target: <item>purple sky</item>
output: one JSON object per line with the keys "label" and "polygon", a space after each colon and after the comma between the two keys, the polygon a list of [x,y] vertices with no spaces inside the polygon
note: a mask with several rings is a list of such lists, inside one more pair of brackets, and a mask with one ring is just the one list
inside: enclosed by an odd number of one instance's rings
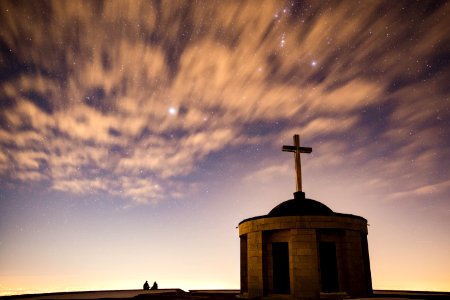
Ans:
{"label": "purple sky", "polygon": [[292,144],[292,134],[300,133],[302,145],[313,148],[313,154],[302,155],[303,188],[307,196],[322,202],[337,212],[361,215],[369,221],[369,245],[374,289],[450,290],[450,87],[450,3],[441,1],[311,1],[143,1],[30,1],[0,1],[0,294],[48,291],[140,288],[145,280],[158,281],[160,288],[239,288],[239,245],[237,225],[242,219],[267,213],[277,204],[292,197],[295,187],[293,155],[281,151],[282,144]]}

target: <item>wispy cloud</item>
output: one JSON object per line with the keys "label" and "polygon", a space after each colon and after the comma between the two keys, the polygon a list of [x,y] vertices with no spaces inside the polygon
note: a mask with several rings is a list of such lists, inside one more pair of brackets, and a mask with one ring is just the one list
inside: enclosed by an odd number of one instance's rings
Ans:
{"label": "wispy cloud", "polygon": [[[322,10],[320,3],[311,4],[310,13],[300,14],[297,6],[273,1],[194,5],[188,2],[129,2],[36,2],[15,6],[8,2],[1,2],[1,57],[0,172],[1,178],[33,182],[48,181],[51,189],[79,194],[105,192],[140,204],[158,201],[181,182],[178,178],[192,173],[209,155],[241,145],[253,143],[256,138],[245,129],[259,122],[280,122],[284,124],[276,133],[261,131],[258,142],[270,143],[296,129],[308,139],[328,139],[320,145],[321,158],[316,167],[343,164],[343,155],[351,155],[358,163],[378,166],[381,159],[372,141],[381,139],[389,144],[382,159],[389,176],[395,177],[403,172],[405,163],[416,156],[415,168],[424,171],[449,152],[449,145],[433,138],[450,133],[439,123],[448,118],[448,93],[444,87],[449,79],[448,71],[438,69],[436,61],[445,54],[442,46],[449,42],[445,22],[433,21],[448,12],[448,4],[417,23],[398,22],[398,18],[407,20],[400,6],[392,8],[389,14],[378,14],[383,5],[369,2],[362,7],[336,3],[334,10]],[[423,144],[405,137],[409,132],[420,133]],[[352,145],[339,141],[352,135]],[[416,28],[425,26],[428,31],[419,33]],[[397,51],[384,51],[391,47],[397,47]],[[168,113],[171,106],[177,114]]]}
{"label": "wispy cloud", "polygon": [[393,194],[389,195],[389,198],[394,199],[403,199],[407,197],[416,197],[416,196],[429,198],[431,197],[435,197],[438,195],[442,195],[446,193],[450,190],[450,180],[448,181],[442,182],[430,185],[426,185],[410,190],[393,193]]}

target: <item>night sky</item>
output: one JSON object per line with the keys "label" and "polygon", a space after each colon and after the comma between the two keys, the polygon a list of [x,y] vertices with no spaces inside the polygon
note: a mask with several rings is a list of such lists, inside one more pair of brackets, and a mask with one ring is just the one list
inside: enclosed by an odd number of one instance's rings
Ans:
{"label": "night sky", "polygon": [[320,201],[335,211],[363,216],[369,221],[369,247],[374,289],[450,290],[450,1],[179,1],[0,1],[0,294],[33,292],[102,289],[140,289],[145,280],[158,282],[160,288],[206,289],[211,288],[239,288],[239,243],[237,225],[242,219],[268,213],[277,204],[292,197],[295,187],[293,154],[280,151],[283,144],[292,144],[293,133],[300,134],[302,146],[314,148],[312,154],[302,154],[303,188],[307,197]]}

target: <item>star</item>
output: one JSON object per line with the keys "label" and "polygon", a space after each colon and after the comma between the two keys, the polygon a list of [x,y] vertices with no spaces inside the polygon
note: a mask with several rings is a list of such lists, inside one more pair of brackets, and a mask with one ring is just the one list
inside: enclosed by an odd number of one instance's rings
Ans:
{"label": "star", "polygon": [[170,108],[169,106],[168,113],[171,115],[176,115],[177,113],[177,109],[175,107],[171,106]]}

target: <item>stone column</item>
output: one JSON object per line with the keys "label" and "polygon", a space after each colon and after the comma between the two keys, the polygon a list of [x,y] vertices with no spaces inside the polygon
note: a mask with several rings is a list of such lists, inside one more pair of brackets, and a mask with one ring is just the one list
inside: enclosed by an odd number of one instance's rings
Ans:
{"label": "stone column", "polygon": [[247,259],[248,269],[248,298],[263,297],[263,254],[262,235],[262,231],[258,232],[249,232],[247,235],[247,243],[248,249],[247,253],[248,261]]}
{"label": "stone column", "polygon": [[316,239],[316,233],[314,229],[291,229],[290,258],[290,262],[292,270],[291,274],[293,275],[291,288],[291,292],[295,298],[302,299],[318,299],[320,296],[320,280],[317,244]]}

